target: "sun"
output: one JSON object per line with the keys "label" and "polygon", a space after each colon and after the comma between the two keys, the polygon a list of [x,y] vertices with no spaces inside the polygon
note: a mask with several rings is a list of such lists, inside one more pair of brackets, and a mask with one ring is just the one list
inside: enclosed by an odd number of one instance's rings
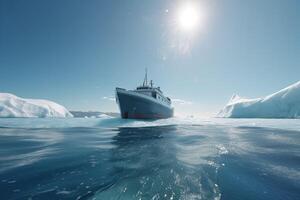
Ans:
{"label": "sun", "polygon": [[194,46],[199,43],[199,38],[206,32],[206,28],[208,17],[208,9],[207,5],[203,2],[198,0],[180,0],[179,2],[165,11],[168,17],[169,33],[168,38],[171,48],[177,52],[181,54],[188,54]]}
{"label": "sun", "polygon": [[189,32],[194,30],[199,26],[200,16],[199,12],[197,8],[198,7],[193,4],[189,3],[181,6],[178,12],[177,21],[178,25],[181,30]]}

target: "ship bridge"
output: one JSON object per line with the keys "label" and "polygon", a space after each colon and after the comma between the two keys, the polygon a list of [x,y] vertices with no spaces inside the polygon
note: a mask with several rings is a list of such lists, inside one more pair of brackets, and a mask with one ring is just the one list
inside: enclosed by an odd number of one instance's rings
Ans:
{"label": "ship bridge", "polygon": [[150,85],[148,85],[147,74],[147,69],[146,72],[143,84],[142,85],[142,86],[137,87],[135,91],[134,89],[135,92],[140,93],[145,95],[150,96],[165,104],[171,105],[171,101],[169,97],[165,97],[163,94],[163,93],[160,88],[161,87],[153,87],[153,85],[154,85],[152,80],[150,81]]}

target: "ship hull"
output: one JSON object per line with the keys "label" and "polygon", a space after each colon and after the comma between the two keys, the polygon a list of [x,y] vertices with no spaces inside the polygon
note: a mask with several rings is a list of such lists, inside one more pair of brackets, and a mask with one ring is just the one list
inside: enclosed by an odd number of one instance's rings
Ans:
{"label": "ship hull", "polygon": [[116,95],[117,103],[118,103],[121,115],[122,118],[137,119],[157,119],[168,118],[173,117],[173,108],[169,106],[161,104],[162,103],[157,102],[157,100],[151,97],[142,94],[138,94],[134,92],[125,90],[123,89],[117,88],[116,91]]}

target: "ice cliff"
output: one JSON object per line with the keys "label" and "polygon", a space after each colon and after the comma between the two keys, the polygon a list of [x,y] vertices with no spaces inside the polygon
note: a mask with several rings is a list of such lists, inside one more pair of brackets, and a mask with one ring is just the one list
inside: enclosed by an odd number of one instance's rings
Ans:
{"label": "ice cliff", "polygon": [[300,118],[300,80],[298,82],[287,87],[277,92],[262,98],[250,99],[241,98],[237,95],[233,95],[229,102],[217,115],[217,117],[240,118]]}

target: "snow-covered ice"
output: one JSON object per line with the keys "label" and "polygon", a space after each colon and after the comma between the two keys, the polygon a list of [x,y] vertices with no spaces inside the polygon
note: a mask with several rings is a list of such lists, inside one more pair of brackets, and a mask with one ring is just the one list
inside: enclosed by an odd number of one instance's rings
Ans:
{"label": "snow-covered ice", "polygon": [[27,99],[21,98],[12,94],[6,93],[0,93],[0,117],[55,117],[72,117],[72,114],[64,107],[63,106],[51,101],[38,99]]}
{"label": "snow-covered ice", "polygon": [[300,118],[300,80],[298,82],[287,87],[277,92],[262,98],[250,99],[241,98],[237,95],[233,95],[228,104],[218,113],[217,117],[242,118]]}

